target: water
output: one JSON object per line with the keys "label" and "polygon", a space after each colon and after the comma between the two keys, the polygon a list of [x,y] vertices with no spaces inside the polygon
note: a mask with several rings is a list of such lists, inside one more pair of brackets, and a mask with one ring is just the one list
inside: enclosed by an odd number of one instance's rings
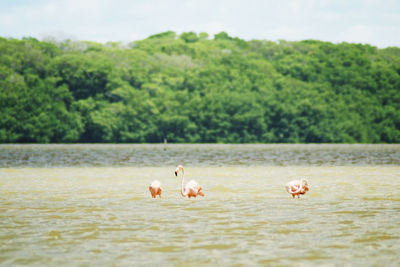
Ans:
{"label": "water", "polygon": [[[85,145],[0,145],[0,266],[140,266],[151,265],[174,266],[241,266],[287,266],[291,265],[310,266],[400,266],[400,145]],[[181,179],[173,174],[177,164],[184,164],[186,180],[194,179],[204,187],[205,198],[183,199],[179,193]],[[284,183],[299,177],[308,177],[311,190],[299,199],[293,199],[285,190]],[[152,199],[148,190],[149,183],[156,178],[164,184],[162,198]]]}
{"label": "water", "polygon": [[169,167],[178,163],[186,165],[210,167],[215,166],[219,167],[232,166],[302,166],[306,165],[323,166],[400,165],[400,145],[262,145],[171,145],[166,145],[0,145],[0,167],[91,167]]}

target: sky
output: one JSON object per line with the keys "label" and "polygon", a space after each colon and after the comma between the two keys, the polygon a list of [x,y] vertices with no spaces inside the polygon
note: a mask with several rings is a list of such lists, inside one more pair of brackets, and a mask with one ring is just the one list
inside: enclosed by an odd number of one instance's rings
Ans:
{"label": "sky", "polygon": [[249,40],[254,39],[276,41],[280,40],[295,41],[310,39],[326,41],[337,43],[344,42],[368,44],[382,48],[393,46],[400,47],[400,0],[395,0],[0,0],[0,36],[8,38],[34,37],[42,40],[52,37],[59,39],[84,40],[105,43],[109,41],[126,43],[144,39],[154,34],[172,30],[178,34],[191,31],[198,33],[206,32],[212,37],[223,30],[231,36]]}

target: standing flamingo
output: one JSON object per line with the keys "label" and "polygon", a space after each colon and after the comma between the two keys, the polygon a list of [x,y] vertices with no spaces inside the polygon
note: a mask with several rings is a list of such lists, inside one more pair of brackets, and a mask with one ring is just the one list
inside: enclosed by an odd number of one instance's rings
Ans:
{"label": "standing flamingo", "polygon": [[161,199],[162,188],[162,186],[160,182],[161,181],[156,180],[152,182],[149,187],[149,190],[153,198],[157,198],[156,197],[158,194]]}
{"label": "standing flamingo", "polygon": [[302,179],[298,180],[294,180],[286,184],[286,189],[289,194],[292,194],[293,199],[297,195],[299,199],[301,193],[301,195],[302,195],[306,193],[309,189],[308,181],[305,179]]}
{"label": "standing flamingo", "polygon": [[197,197],[197,195],[203,196],[204,198],[204,194],[200,191],[202,190],[202,186],[197,183],[197,182],[193,180],[189,181],[184,187],[184,169],[182,165],[178,165],[175,171],[175,175],[178,176],[179,171],[181,171],[182,180],[181,191],[181,195],[184,197],[188,196],[189,198],[193,197]]}

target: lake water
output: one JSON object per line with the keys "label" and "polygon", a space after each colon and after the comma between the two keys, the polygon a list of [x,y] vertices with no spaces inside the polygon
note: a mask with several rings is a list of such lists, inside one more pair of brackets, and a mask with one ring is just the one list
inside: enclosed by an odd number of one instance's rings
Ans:
{"label": "lake water", "polygon": [[[400,266],[400,145],[169,145],[0,145],[0,266],[217,266]],[[181,178],[173,175],[177,164],[185,166],[185,180],[194,179],[203,186],[205,198],[187,199],[180,196]],[[294,199],[284,190],[287,181],[307,176],[311,190],[299,199]],[[164,187],[162,198],[152,199],[148,190],[149,182],[159,179]]]}

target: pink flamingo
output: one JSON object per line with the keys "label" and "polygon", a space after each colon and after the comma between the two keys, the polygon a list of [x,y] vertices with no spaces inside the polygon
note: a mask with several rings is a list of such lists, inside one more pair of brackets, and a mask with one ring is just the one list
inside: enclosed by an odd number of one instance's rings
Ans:
{"label": "pink flamingo", "polygon": [[161,199],[162,187],[161,183],[157,180],[156,180],[152,182],[149,187],[149,190],[153,198],[157,198],[156,197],[158,194]]}
{"label": "pink flamingo", "polygon": [[193,197],[197,197],[197,195],[203,196],[204,198],[204,194],[200,191],[202,190],[202,186],[197,183],[197,182],[193,180],[189,181],[184,187],[184,169],[182,165],[178,165],[175,171],[175,175],[178,176],[179,171],[181,171],[182,180],[181,191],[181,195],[184,197],[188,196],[189,198]]}
{"label": "pink flamingo", "polygon": [[305,179],[302,179],[298,180],[294,180],[286,184],[286,189],[289,194],[292,194],[292,196],[294,199],[297,194],[298,198],[302,195],[306,193],[309,189],[308,181]]}

